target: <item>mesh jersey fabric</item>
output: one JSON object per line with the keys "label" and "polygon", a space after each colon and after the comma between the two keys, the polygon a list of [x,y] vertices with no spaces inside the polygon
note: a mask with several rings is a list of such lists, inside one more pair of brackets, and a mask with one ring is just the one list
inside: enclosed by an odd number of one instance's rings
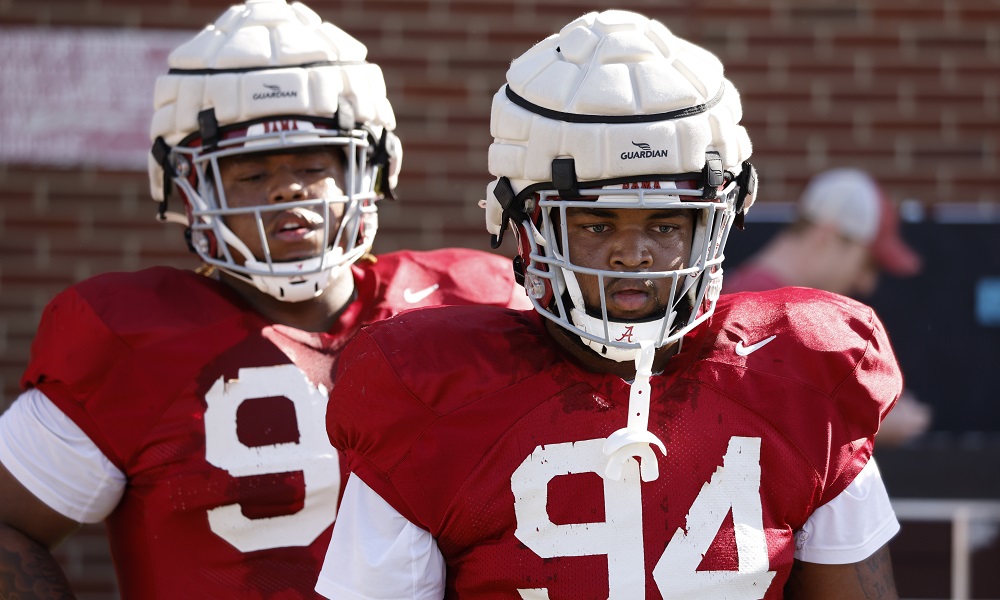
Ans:
{"label": "mesh jersey fabric", "polygon": [[246,598],[315,597],[312,589],[325,550],[343,481],[343,461],[327,440],[323,419],[335,361],[348,340],[364,325],[414,307],[445,302],[491,302],[501,306],[519,303],[507,259],[469,250],[390,253],[354,267],[357,295],[328,333],[309,333],[265,321],[224,284],[193,273],[162,267],[132,273],[102,275],[73,286],[55,298],[45,310],[22,386],[40,390],[80,427],[109,460],[129,478],[125,495],[106,521],[123,598],[227,597],[238,589]]}
{"label": "mesh jersey fabric", "polygon": [[[901,376],[884,329],[870,308],[843,297],[808,289],[784,289],[757,295],[754,302],[727,295],[710,321],[690,334],[661,375],[651,378],[650,430],[666,444],[667,456],[658,455],[660,478],[640,483],[634,460],[620,483],[603,480],[603,439],[626,423],[629,386],[618,377],[586,371],[566,359],[550,340],[538,314],[497,309],[452,307],[415,311],[365,329],[346,352],[327,414],[331,442],[347,450],[352,470],[404,517],[433,534],[448,566],[446,597],[518,598],[523,593],[580,598],[636,594],[655,599],[693,589],[711,598],[731,589],[755,589],[756,597],[779,598],[795,554],[793,535],[817,509],[842,492],[869,460],[877,427],[900,393]],[[737,344],[751,345],[774,335],[773,341],[746,355],[736,353]],[[365,364],[365,376],[355,375],[355,364]]]}

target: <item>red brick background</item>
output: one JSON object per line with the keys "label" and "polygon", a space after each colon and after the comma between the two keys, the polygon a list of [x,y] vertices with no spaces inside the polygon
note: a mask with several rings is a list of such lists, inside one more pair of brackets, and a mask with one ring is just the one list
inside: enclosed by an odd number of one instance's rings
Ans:
{"label": "red brick background", "polygon": [[[800,2],[789,0],[639,0],[616,4],[660,19],[675,32],[718,53],[744,98],[745,123],[755,144],[754,161],[762,175],[762,203],[792,200],[810,175],[830,166],[859,165],[874,171],[894,197],[915,199],[931,212],[942,206],[972,203],[996,212],[1000,195],[1000,3],[994,0],[835,0]],[[309,6],[369,45],[369,59],[383,66],[406,152],[399,202],[383,204],[377,251],[455,245],[486,248],[487,239],[476,203],[490,178],[486,170],[490,100],[512,58],[583,12],[608,5],[572,0],[317,0]],[[179,228],[155,223],[145,174],[55,170],[0,163],[0,410],[15,396],[40,311],[50,296],[70,283],[106,270],[132,270],[155,264],[196,265],[185,249]],[[0,0],[0,26],[198,29],[231,3],[212,0]],[[59,549],[82,598],[112,598],[111,569],[99,528],[89,528]]]}

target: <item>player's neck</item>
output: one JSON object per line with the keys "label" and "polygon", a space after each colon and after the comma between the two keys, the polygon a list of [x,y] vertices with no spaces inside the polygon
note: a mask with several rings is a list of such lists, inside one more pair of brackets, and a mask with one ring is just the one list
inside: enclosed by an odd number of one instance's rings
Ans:
{"label": "player's neck", "polygon": [[352,269],[345,269],[339,278],[330,285],[320,296],[300,302],[285,302],[261,291],[248,283],[224,273],[221,274],[221,280],[239,294],[249,306],[269,321],[310,332],[326,332],[331,329],[341,313],[353,299],[355,289]]}
{"label": "player's neck", "polygon": [[[631,360],[619,362],[599,356],[595,351],[585,346],[578,336],[549,320],[545,319],[545,327],[556,344],[577,363],[586,370],[598,373],[606,373],[615,375],[627,381],[634,379],[636,375],[635,363]],[[668,361],[677,351],[677,346],[674,344],[657,350],[652,369],[653,373],[659,373],[664,370]]]}

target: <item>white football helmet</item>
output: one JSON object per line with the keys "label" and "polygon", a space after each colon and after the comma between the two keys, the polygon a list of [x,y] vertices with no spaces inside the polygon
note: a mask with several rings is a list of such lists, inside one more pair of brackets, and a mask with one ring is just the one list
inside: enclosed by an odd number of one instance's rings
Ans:
{"label": "white football helmet", "polygon": [[[654,447],[665,453],[666,447],[648,428],[650,384],[656,349],[676,342],[712,314],[720,292],[725,243],[733,222],[740,223],[755,197],[756,175],[748,161],[752,145],[740,122],[742,111],[737,91],[723,76],[723,66],[713,54],[676,36],[660,23],[634,13],[614,10],[583,15],[515,60],[507,73],[507,83],[495,95],[492,108],[489,170],[497,179],[487,186],[486,222],[496,248],[509,225],[519,246],[515,267],[537,312],[576,335],[596,354],[617,361],[635,360],[636,374],[630,385],[628,424],[606,438],[603,450],[608,459],[603,476],[617,481],[633,457],[639,458],[641,479],[648,482],[659,477]],[[697,216],[688,267],[679,270],[629,272],[590,268],[575,263],[568,241],[566,210],[573,207],[593,207],[595,203],[611,209],[695,210]],[[622,279],[667,280],[672,284],[665,311],[640,322],[613,321],[608,315],[604,281]],[[600,306],[585,306],[577,274],[596,277],[601,293]]]}
{"label": "white football helmet", "polygon": [[[157,79],[151,135],[153,146],[148,162],[152,197],[161,203],[161,219],[187,224],[190,245],[203,261],[249,283],[280,300],[295,302],[319,296],[347,267],[371,249],[377,226],[376,200],[394,193],[402,156],[401,144],[392,133],[396,123],[379,66],[366,62],[367,47],[302,4],[276,0],[247,0],[244,5],[233,6],[191,40],[174,50],[169,57],[170,71]],[[344,195],[243,208],[230,207],[219,176],[218,159],[237,154],[300,148],[307,146],[335,146],[345,154],[345,182],[337,181]],[[325,253],[300,260],[282,262],[272,258],[264,228],[267,213],[299,208],[316,213],[322,221]],[[246,244],[225,225],[225,216],[250,213],[256,216],[263,256],[254,256]],[[167,201],[175,188],[184,202],[184,215],[167,211]],[[345,205],[338,228],[330,219],[330,206],[339,203]]]}
{"label": "white football helmet", "polygon": [[[740,122],[742,111],[738,91],[723,76],[723,66],[713,54],[672,34],[663,24],[634,13],[614,10],[584,15],[514,60],[507,74],[507,83],[495,95],[492,108],[489,170],[497,179],[487,186],[486,222],[497,248],[508,225],[516,237],[519,255],[514,262],[536,311],[575,334],[599,355],[618,361],[635,360],[643,340],[658,348],[675,342],[712,314],[721,288],[723,251],[732,223],[739,224],[755,198],[756,174],[748,161],[752,145]],[[614,208],[696,209],[694,245],[686,269],[660,272],[623,272],[588,268],[575,264],[567,243],[566,209],[594,204]],[[673,283],[667,311],[641,323],[609,320],[604,297],[599,307],[585,307],[576,274],[596,276],[601,287],[607,278],[666,279]]]}

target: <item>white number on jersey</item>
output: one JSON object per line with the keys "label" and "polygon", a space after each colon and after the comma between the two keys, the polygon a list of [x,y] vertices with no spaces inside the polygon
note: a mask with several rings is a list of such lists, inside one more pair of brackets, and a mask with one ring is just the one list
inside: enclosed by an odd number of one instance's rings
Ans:
{"label": "white number on jersey", "polygon": [[[704,599],[724,597],[736,600],[755,600],[763,597],[775,573],[768,570],[769,563],[763,524],[760,490],[760,438],[732,437],[720,466],[703,487],[686,515],[686,527],[677,529],[659,558],[651,575],[665,600],[676,598]],[[517,525],[515,536],[540,557],[608,555],[609,600],[645,598],[645,547],[643,539],[641,483],[638,463],[633,459],[626,460],[620,481],[603,479],[605,522],[555,525],[547,515],[548,483],[556,477],[582,473],[603,473],[607,458],[602,451],[604,439],[538,446],[513,473],[511,481]],[[738,571],[697,571],[730,510],[733,514],[738,560]],[[523,599],[548,599],[546,588],[518,590]]]}
{"label": "white number on jersey", "polygon": [[[303,508],[294,514],[255,519],[245,517],[238,504],[221,506],[207,511],[211,530],[242,552],[281,547],[309,545],[335,521],[340,480],[338,452],[330,445],[325,428],[327,390],[313,386],[304,373],[292,363],[278,366],[240,369],[236,380],[218,379],[206,395],[207,409],[204,416],[206,435],[206,461],[236,477],[302,471],[305,485],[305,496]],[[267,397],[286,397],[293,403],[299,431],[299,441],[252,447],[243,444],[237,436],[237,411],[244,400]]]}

